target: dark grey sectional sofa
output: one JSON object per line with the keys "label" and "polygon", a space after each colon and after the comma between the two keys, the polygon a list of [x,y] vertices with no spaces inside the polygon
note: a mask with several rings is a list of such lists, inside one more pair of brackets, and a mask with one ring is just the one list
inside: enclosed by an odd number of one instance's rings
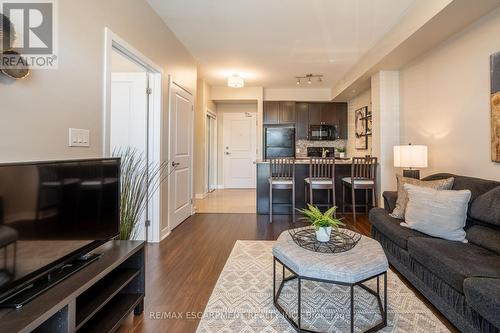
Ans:
{"label": "dark grey sectional sofa", "polygon": [[385,209],[375,208],[370,211],[370,220],[372,224],[372,236],[382,244],[391,265],[403,275],[449,320],[462,332],[500,332],[500,182],[448,174],[437,174],[423,179],[430,180],[455,177],[454,190],[468,189],[472,191],[466,228],[468,243],[463,243],[434,238],[419,232],[399,226],[401,221],[393,218],[388,214],[393,210],[397,197],[397,192],[384,192]]}

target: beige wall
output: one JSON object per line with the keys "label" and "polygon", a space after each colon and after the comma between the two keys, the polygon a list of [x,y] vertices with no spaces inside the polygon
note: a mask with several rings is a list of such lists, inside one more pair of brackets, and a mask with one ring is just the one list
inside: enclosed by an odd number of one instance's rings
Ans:
{"label": "beige wall", "polygon": [[331,101],[331,88],[302,88],[299,87],[295,88],[264,88],[264,100],[269,101],[283,101],[287,100],[294,101]]}
{"label": "beige wall", "polygon": [[257,102],[228,102],[226,103],[218,103],[217,106],[217,163],[218,167],[217,174],[217,181],[219,186],[222,186],[224,183],[223,156],[224,148],[223,145],[223,137],[224,113],[243,113],[247,112],[252,113],[258,113],[258,106]]}
{"label": "beige wall", "polygon": [[355,111],[363,107],[367,106],[370,113],[372,111],[371,102],[371,90],[369,89],[354,98],[348,101],[348,129],[347,152],[347,156],[352,157],[363,157],[367,155],[371,155],[372,149],[372,136],[368,137],[368,150],[356,150],[355,145]]}
{"label": "beige wall", "polygon": [[206,122],[207,109],[214,113],[218,112],[216,106],[211,98],[211,88],[205,80],[200,78],[197,83],[197,93],[195,113],[194,148],[194,187],[195,195],[199,198],[203,197],[207,191],[206,156],[208,143],[207,144],[206,126],[207,120]]}
{"label": "beige wall", "polygon": [[500,180],[500,164],[491,163],[490,150],[490,72],[489,60],[490,54],[500,51],[500,9],[497,9],[468,28],[401,70],[400,81],[401,102],[400,119],[401,143],[426,144],[429,149],[429,168],[423,171],[424,175],[439,172],[448,172],[491,179]]}
{"label": "beige wall", "polygon": [[[165,75],[163,79],[164,101],[164,113],[168,109],[168,84],[167,75],[172,74],[175,80],[195,94],[197,73],[195,61],[164,23],[156,14],[145,0],[109,0],[105,1],[91,0],[59,0],[59,70],[35,70],[28,79],[13,82],[0,78],[1,119],[0,124],[0,162],[8,161],[91,157],[102,156],[103,73],[104,67],[104,30],[106,26],[165,70]],[[69,127],[91,129],[91,148],[68,148],[68,131]]]}

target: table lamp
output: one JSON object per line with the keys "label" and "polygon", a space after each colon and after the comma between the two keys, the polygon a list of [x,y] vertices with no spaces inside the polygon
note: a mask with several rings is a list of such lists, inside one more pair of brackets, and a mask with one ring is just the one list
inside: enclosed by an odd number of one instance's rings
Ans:
{"label": "table lamp", "polygon": [[423,145],[414,145],[410,144],[408,145],[394,146],[394,167],[399,167],[404,168],[403,172],[403,176],[418,179],[420,179],[420,172],[417,168],[426,168],[428,165],[428,151],[427,146]]}

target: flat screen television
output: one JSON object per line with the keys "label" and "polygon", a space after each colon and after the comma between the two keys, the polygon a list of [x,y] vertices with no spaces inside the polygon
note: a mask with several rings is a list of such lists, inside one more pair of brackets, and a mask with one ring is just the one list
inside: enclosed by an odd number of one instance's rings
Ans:
{"label": "flat screen television", "polygon": [[0,301],[10,298],[15,294],[36,284],[42,277],[55,269],[59,270],[70,261],[83,256],[119,234],[120,159],[108,159],[76,160],[0,164],[0,259]]}

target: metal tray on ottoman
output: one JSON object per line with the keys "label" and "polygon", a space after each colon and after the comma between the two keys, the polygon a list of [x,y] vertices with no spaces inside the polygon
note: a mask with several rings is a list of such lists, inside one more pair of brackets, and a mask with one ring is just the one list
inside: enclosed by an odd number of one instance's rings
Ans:
{"label": "metal tray on ottoman", "polygon": [[[299,332],[316,332],[308,329],[303,329],[301,323],[301,280],[307,280],[342,285],[350,288],[350,330],[354,333],[354,287],[358,286],[376,297],[382,321],[363,332],[371,332],[379,330],[387,325],[387,279],[388,261],[381,246],[377,241],[362,235],[359,241],[350,251],[339,253],[321,253],[308,250],[296,245],[289,232],[285,231],[280,236],[273,247],[273,300],[276,307],[293,326]],[[297,321],[278,303],[282,290],[286,283],[298,279],[297,297],[298,301],[298,312]],[[276,290],[276,262],[282,265],[282,282]],[[375,278],[377,279],[376,290],[369,289],[364,283]],[[383,300],[380,291],[380,276],[384,276]],[[285,270],[292,274],[286,278]]]}

